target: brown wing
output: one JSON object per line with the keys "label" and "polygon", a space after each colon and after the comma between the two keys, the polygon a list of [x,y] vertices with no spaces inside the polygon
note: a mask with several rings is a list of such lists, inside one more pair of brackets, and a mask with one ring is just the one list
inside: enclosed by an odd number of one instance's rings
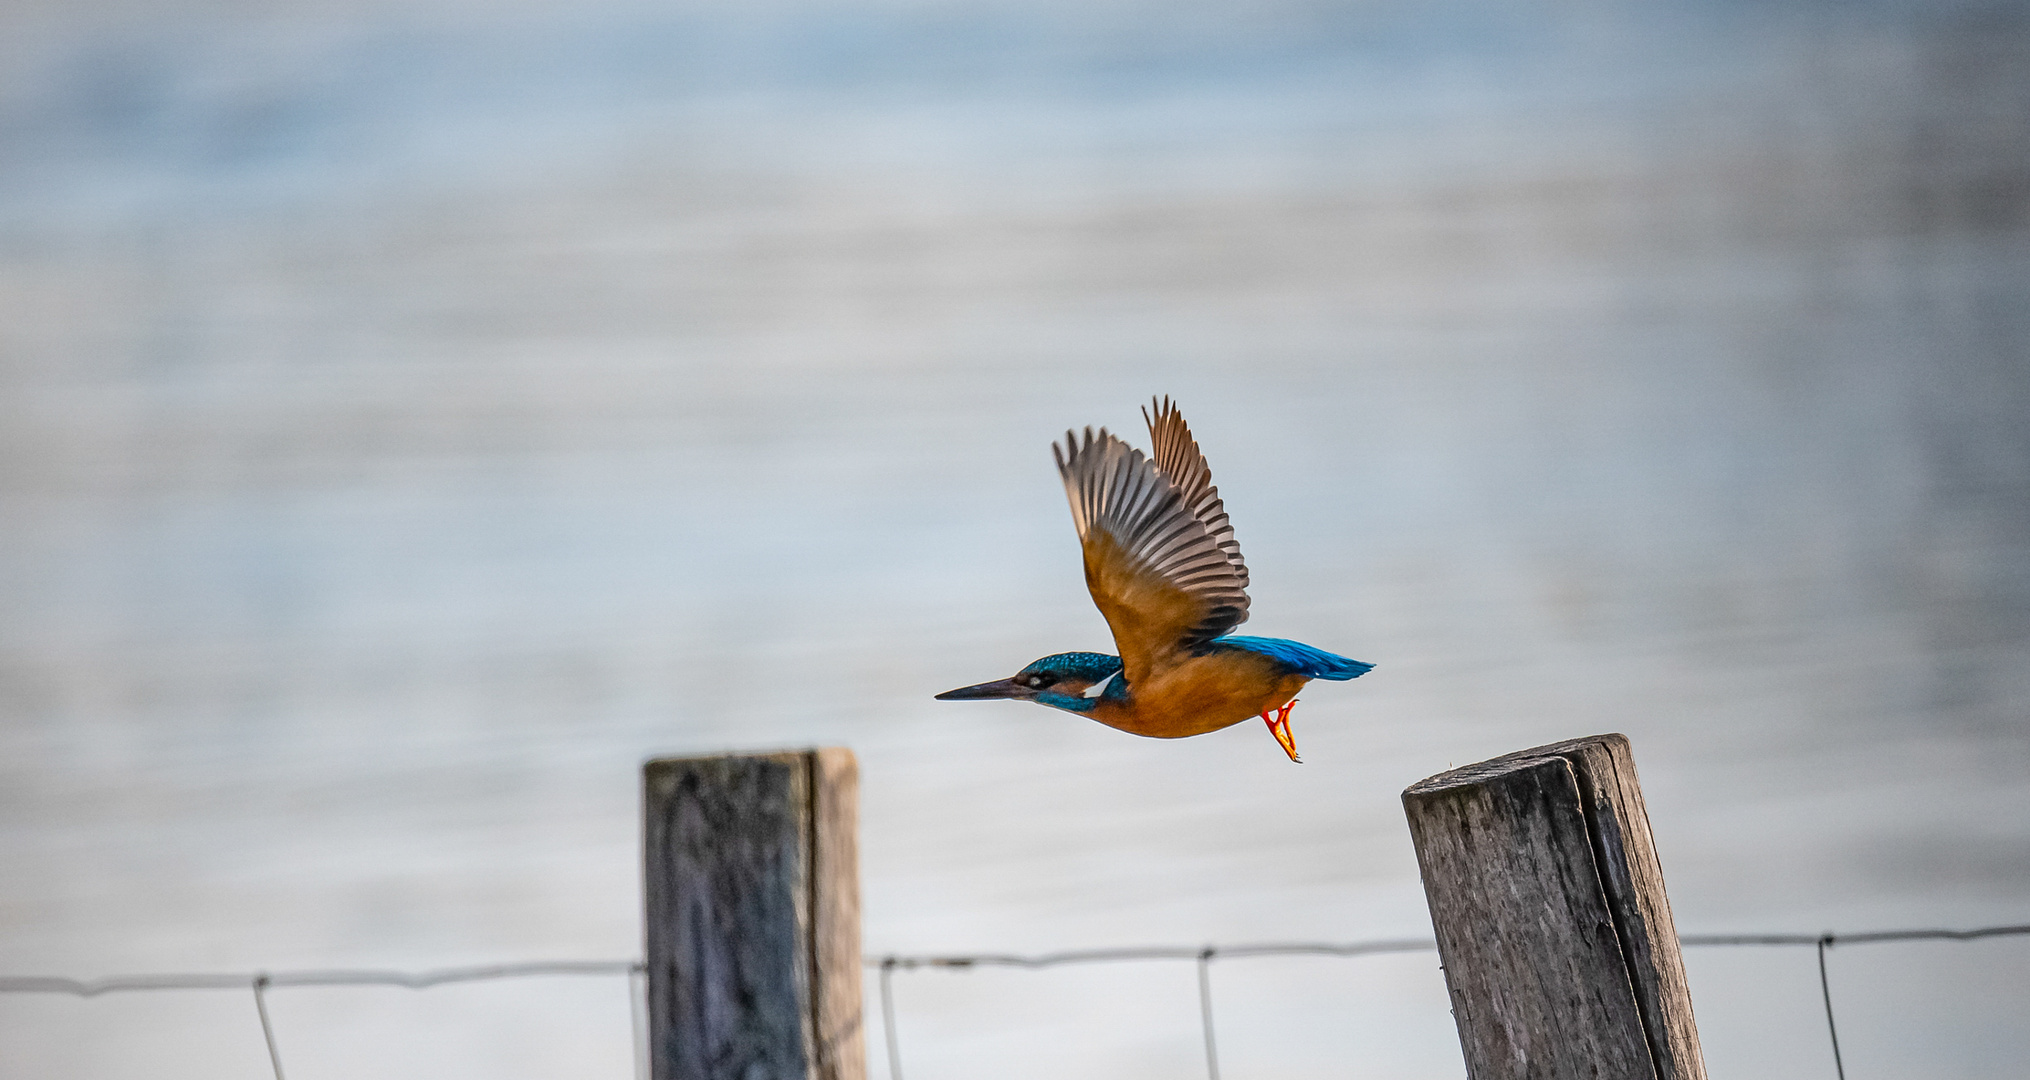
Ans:
{"label": "brown wing", "polygon": [[[1153,417],[1147,407],[1143,411],[1152,442],[1152,461],[1179,490],[1185,503],[1204,526],[1238,573],[1242,589],[1248,584],[1248,575],[1233,528],[1216,489],[1211,482],[1209,466],[1175,404],[1167,396],[1158,403],[1152,399]],[[1245,613],[1235,624],[1245,620]]]}
{"label": "brown wing", "polygon": [[[1184,433],[1205,485],[1195,500],[1152,461],[1103,429],[1096,435],[1087,428],[1083,442],[1068,432],[1066,446],[1053,448],[1082,543],[1088,588],[1114,635],[1130,684],[1187,656],[1199,646],[1240,624],[1247,616],[1246,572],[1235,547],[1229,555],[1232,533],[1200,457]],[[1211,528],[1199,515],[1209,507],[1216,520]]]}

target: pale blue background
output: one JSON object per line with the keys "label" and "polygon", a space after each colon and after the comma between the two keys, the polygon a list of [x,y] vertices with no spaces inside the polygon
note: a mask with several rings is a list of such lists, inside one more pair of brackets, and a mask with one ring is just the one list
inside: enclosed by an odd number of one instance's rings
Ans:
{"label": "pale blue background", "polygon": [[[1429,929],[1396,794],[1430,772],[1553,739],[1617,729],[1633,737],[1680,927],[1689,933],[2030,922],[2030,21],[2014,3],[845,3],[133,2],[11,3],[0,16],[0,972],[30,974],[438,964],[637,953],[637,764],[652,753],[844,743],[864,766],[866,943],[872,953],[1411,936]],[[1253,632],[1301,638],[1381,665],[1368,679],[1307,690],[1294,725],[1308,764],[1290,766],[1258,724],[1176,744],[1138,740],[1034,707],[929,700],[1057,649],[1105,648],[1046,443],[1073,424],[1138,432],[1141,401],[1179,396],[1212,462],[1255,575]],[[1200,1076],[1193,972],[1180,965],[906,976],[896,984],[911,1079]],[[599,980],[436,989],[276,991],[273,1006],[289,1077],[624,1077],[630,1068],[622,987]],[[1456,1077],[1461,1072],[1434,957],[1236,962],[1216,969],[1228,1077]],[[1836,949],[1833,966],[1851,1078],[2018,1076],[2030,1048],[2030,942]],[[245,994],[0,999],[0,1060],[8,1077],[259,1078],[267,1067]],[[1714,1077],[1831,1077],[1810,951],[1688,956]]]}

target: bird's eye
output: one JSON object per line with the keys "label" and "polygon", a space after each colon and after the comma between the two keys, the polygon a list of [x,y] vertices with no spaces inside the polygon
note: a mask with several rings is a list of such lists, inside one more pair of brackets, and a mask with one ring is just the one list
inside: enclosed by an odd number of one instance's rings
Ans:
{"label": "bird's eye", "polygon": [[1047,686],[1056,681],[1054,676],[1043,673],[1032,673],[1025,678],[1026,684],[1032,688],[1041,688]]}

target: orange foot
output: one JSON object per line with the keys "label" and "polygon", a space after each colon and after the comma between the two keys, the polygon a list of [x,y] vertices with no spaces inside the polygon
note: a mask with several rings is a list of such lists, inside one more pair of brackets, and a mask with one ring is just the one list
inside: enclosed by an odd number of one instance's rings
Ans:
{"label": "orange foot", "polygon": [[1272,734],[1293,762],[1301,763],[1288,722],[1290,714],[1297,700],[1293,699],[1275,711],[1273,716],[1269,711],[1261,714]]}

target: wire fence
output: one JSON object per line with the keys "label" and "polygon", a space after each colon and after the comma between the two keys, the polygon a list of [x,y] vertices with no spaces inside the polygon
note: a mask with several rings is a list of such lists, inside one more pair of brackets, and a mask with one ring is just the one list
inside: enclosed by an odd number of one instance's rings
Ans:
{"label": "wire fence", "polygon": [[237,974],[223,973],[159,973],[113,976],[90,980],[43,976],[0,976],[0,993],[60,993],[86,998],[121,992],[209,990],[250,990],[275,1080],[285,1080],[285,1070],[266,1000],[269,989],[290,987],[389,986],[418,990],[449,984],[548,976],[625,976],[629,981],[630,1018],[636,1080],[647,1078],[645,964],[638,960],[554,960],[443,968],[411,972],[380,969],[315,969]]}
{"label": "wire fence", "polygon": [[[442,985],[501,979],[567,976],[625,977],[628,981],[636,1080],[648,1078],[645,964],[638,960],[559,960],[447,968],[418,971],[328,969],[243,973],[153,973],[86,980],[40,976],[0,976],[0,993],[57,993],[89,998],[125,991],[239,990],[251,992],[275,1079],[285,1080],[281,1050],[267,1008],[268,991],[289,987],[390,986],[421,990]],[[876,972],[889,1080],[904,1080],[892,987],[895,972],[925,969],[961,970],[994,966],[1039,969],[1082,964],[1143,961],[1190,961],[1197,965],[1200,1015],[1208,1079],[1220,1080],[1211,969],[1214,961],[1301,955],[1344,957],[1435,951],[1435,941],[1425,938],[1333,943],[1264,943],[1233,945],[1124,947],[1036,954],[885,955],[864,961]],[[1900,929],[1847,934],[1760,933],[1681,936],[1683,947],[1814,947],[1836,1079],[1845,1079],[1825,953],[1837,945],[1919,941],[1958,941],[2030,934],[2030,923],[1969,929]]]}

